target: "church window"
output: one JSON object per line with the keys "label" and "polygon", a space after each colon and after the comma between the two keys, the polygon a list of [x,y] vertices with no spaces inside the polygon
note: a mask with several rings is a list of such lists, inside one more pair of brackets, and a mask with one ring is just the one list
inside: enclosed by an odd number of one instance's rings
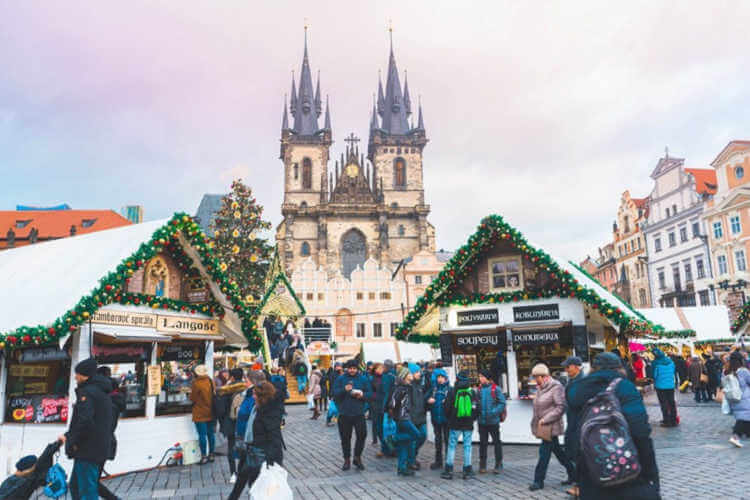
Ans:
{"label": "church window", "polygon": [[380,295],[380,299],[383,300],[391,300],[391,293],[389,292],[381,292]]}
{"label": "church window", "polygon": [[302,201],[300,204],[300,208],[304,209],[308,207],[308,205],[306,201]]}
{"label": "church window", "polygon": [[509,291],[523,289],[521,266],[521,261],[519,257],[495,259],[489,261],[491,281],[491,289],[494,291]]}
{"label": "church window", "polygon": [[308,301],[312,301],[314,297],[314,294],[312,293],[307,293],[306,296],[306,298]]}
{"label": "church window", "polygon": [[406,163],[403,158],[399,157],[394,160],[394,187],[398,188],[402,188],[406,187]]}
{"label": "church window", "polygon": [[156,257],[150,261],[145,272],[145,284],[144,293],[148,295],[152,295],[156,297],[168,297],[169,272],[165,261],[160,257]]}
{"label": "church window", "polygon": [[404,236],[405,234],[405,228],[403,225],[399,225],[398,228],[398,235],[400,236]]}
{"label": "church window", "polygon": [[299,176],[299,165],[298,163],[294,163],[293,169],[294,173],[294,180],[298,180]]}
{"label": "church window", "polygon": [[308,158],[303,158],[302,179],[302,189],[312,189],[312,161]]}
{"label": "church window", "polygon": [[293,252],[289,251],[286,251],[285,254],[285,258],[288,259],[292,259],[293,257]]}
{"label": "church window", "polygon": [[401,147],[398,147],[397,150],[397,154],[401,154],[402,152]]}
{"label": "church window", "polygon": [[364,235],[359,231],[355,229],[351,229],[343,235],[341,242],[342,273],[346,278],[350,278],[352,271],[359,267],[363,267],[366,257],[366,241]]}
{"label": "church window", "polygon": [[303,242],[301,246],[301,255],[304,256],[309,256],[310,254],[310,246],[308,242]]}

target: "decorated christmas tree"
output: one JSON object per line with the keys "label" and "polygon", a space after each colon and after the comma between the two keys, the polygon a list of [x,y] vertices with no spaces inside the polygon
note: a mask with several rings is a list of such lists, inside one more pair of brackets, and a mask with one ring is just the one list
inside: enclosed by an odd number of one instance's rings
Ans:
{"label": "decorated christmas tree", "polygon": [[262,296],[265,276],[272,248],[259,233],[271,227],[271,223],[262,219],[263,207],[257,204],[251,189],[238,179],[232,183],[232,191],[222,198],[222,206],[217,213],[210,232],[214,242],[214,251],[228,277],[237,283],[241,295],[249,305]]}

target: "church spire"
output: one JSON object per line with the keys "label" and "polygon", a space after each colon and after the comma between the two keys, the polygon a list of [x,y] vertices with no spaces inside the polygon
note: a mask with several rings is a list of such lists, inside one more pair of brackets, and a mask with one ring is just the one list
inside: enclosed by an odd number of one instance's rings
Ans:
{"label": "church spire", "polygon": [[292,71],[291,95],[290,102],[290,110],[293,116],[296,114],[297,106],[297,98],[295,80],[294,75],[294,71]]}
{"label": "church spire", "polygon": [[409,93],[408,84],[407,73],[405,70],[404,80],[405,78],[404,89],[404,104],[406,111],[407,116],[411,115],[411,103]]}
{"label": "church spire", "polygon": [[375,96],[373,93],[373,106],[371,119],[370,126],[370,131],[371,133],[375,130],[379,128],[378,120],[377,116],[378,114],[376,108],[375,100]]}
{"label": "church spire", "polygon": [[318,75],[316,88],[315,99],[315,107],[317,116],[320,116],[322,109],[322,105],[320,87],[320,71],[318,71]]}
{"label": "church spire", "polygon": [[293,130],[297,135],[306,136],[310,136],[318,133],[318,124],[317,120],[319,112],[317,109],[317,101],[314,93],[309,60],[307,40],[307,26],[305,26],[304,51],[302,66],[300,76],[299,89],[297,98],[293,97],[296,104],[294,112],[293,110],[294,120]]}
{"label": "church spire", "polygon": [[283,115],[282,122],[282,132],[288,129],[289,127],[288,117],[287,106],[287,97],[285,94],[284,101]]}
{"label": "church spire", "polygon": [[329,104],[329,99],[327,94],[326,99],[325,120],[324,129],[330,131],[332,130],[331,123]]}
{"label": "church spire", "polygon": [[407,107],[404,101],[404,96],[402,92],[394,53],[392,43],[392,29],[391,31],[391,47],[387,75],[383,110],[381,114],[382,118],[382,123],[381,128],[390,135],[406,135],[409,131],[409,127],[407,119]]}
{"label": "church spire", "polygon": [[421,96],[419,100],[418,113],[418,119],[417,130],[423,131],[425,130],[421,102]]}

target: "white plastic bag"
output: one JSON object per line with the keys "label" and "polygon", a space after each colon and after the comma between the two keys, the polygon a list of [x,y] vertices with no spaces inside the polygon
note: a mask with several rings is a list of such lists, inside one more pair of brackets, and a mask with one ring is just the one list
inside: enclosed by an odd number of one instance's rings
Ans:
{"label": "white plastic bag", "polygon": [[727,397],[726,396],[722,398],[721,409],[723,414],[727,415],[731,414],[731,407]]}
{"label": "white plastic bag", "polygon": [[306,397],[308,409],[312,410],[315,407],[314,398],[313,394],[307,394]]}
{"label": "white plastic bag", "polygon": [[274,464],[269,468],[265,462],[261,467],[261,471],[258,477],[250,489],[250,496],[251,500],[266,500],[270,499],[277,500],[293,500],[293,493],[287,482],[287,471],[278,464]]}

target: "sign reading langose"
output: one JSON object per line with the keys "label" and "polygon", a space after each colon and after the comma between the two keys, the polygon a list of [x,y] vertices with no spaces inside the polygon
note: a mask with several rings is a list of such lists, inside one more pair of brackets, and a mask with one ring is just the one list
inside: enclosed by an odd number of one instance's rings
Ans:
{"label": "sign reading langose", "polygon": [[218,320],[208,319],[167,316],[158,316],[157,330],[162,332],[171,333],[183,333],[206,334],[210,334],[214,335],[218,334],[219,328],[219,324]]}
{"label": "sign reading langose", "polygon": [[558,304],[543,304],[541,305],[525,306],[513,307],[514,322],[540,321],[551,320],[558,320],[560,317]]}
{"label": "sign reading langose", "polygon": [[480,309],[482,310],[461,311],[457,312],[457,326],[488,325],[497,325],[499,322],[499,315],[497,309]]}

